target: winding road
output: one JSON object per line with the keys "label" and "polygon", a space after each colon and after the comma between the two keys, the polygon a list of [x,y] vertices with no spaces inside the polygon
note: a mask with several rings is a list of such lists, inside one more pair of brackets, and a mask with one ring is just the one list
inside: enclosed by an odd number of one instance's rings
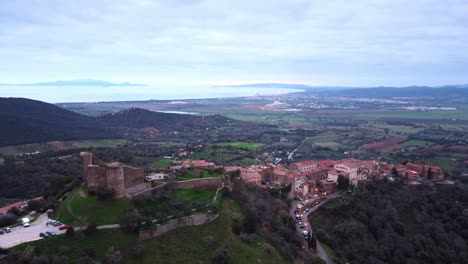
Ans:
{"label": "winding road", "polygon": [[[321,198],[322,200],[320,203],[313,207],[310,206],[317,198],[308,199],[302,202],[306,205],[298,211],[303,215],[302,220],[305,224],[306,228],[304,229],[296,228],[302,237],[303,236],[302,231],[308,229],[312,233],[312,228],[309,221],[308,217],[310,213],[314,212],[316,210],[321,206],[331,199],[336,198],[340,196],[340,192],[335,192],[326,197],[325,199]],[[334,264],[334,262],[326,253],[318,240],[317,241],[317,247],[316,251],[317,255],[322,259],[328,264]],[[296,210],[297,204],[302,203],[299,201],[294,201],[291,205],[290,213],[295,220],[294,210]],[[308,212],[304,213],[303,211],[306,207],[310,208]]]}
{"label": "winding road", "polygon": [[311,137],[306,137],[297,148],[292,151],[288,156],[288,160],[292,160],[294,153],[302,147],[306,140],[307,140]]}

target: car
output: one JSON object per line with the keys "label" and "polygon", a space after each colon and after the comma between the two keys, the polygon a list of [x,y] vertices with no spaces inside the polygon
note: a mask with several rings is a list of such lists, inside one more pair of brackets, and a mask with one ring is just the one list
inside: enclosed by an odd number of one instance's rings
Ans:
{"label": "car", "polygon": [[298,223],[298,225],[303,225],[305,223],[301,220],[299,220]]}
{"label": "car", "polygon": [[12,230],[8,227],[4,229],[6,233],[10,233],[11,231]]}
{"label": "car", "polygon": [[296,207],[296,209],[301,209],[303,205],[299,204],[297,204]]}
{"label": "car", "polygon": [[69,226],[64,224],[62,224],[59,228],[59,230],[65,230],[69,228]]}
{"label": "car", "polygon": [[2,230],[0,230],[0,235],[3,235],[5,232]]}
{"label": "car", "polygon": [[301,216],[299,215],[297,215],[295,216],[296,220],[302,220]]}
{"label": "car", "polygon": [[303,211],[308,212],[309,210],[309,208],[307,208]]}
{"label": "car", "polygon": [[55,232],[51,231],[47,231],[46,234],[49,234],[47,235],[52,236],[56,234]]}
{"label": "car", "polygon": [[45,237],[43,238],[50,236],[46,233],[41,232],[39,235],[41,237]]}
{"label": "car", "polygon": [[304,229],[305,227],[305,225],[300,225],[300,227],[299,225],[300,229]]}
{"label": "car", "polygon": [[306,205],[305,204],[301,202],[302,203],[298,203],[302,206]]}
{"label": "car", "polygon": [[57,221],[56,221],[51,224],[56,227],[63,225],[61,222]]}
{"label": "car", "polygon": [[305,239],[307,239],[308,238],[310,234],[309,231],[305,230],[303,231],[302,232],[302,233]]}

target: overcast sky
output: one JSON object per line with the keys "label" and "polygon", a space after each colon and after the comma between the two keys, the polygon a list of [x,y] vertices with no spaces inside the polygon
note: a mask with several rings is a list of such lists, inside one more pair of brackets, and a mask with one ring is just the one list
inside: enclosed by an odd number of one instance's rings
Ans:
{"label": "overcast sky", "polygon": [[126,81],[153,84],[220,84],[266,82],[304,83],[314,85],[335,85],[358,86],[392,85],[396,86],[456,84],[468,83],[468,0],[388,0],[374,1],[294,0],[276,1],[272,0],[224,1],[171,0],[161,1],[111,0],[107,1],[95,0],[23,0],[0,0],[0,83],[23,83],[41,81],[78,79],[97,79],[118,82]]}

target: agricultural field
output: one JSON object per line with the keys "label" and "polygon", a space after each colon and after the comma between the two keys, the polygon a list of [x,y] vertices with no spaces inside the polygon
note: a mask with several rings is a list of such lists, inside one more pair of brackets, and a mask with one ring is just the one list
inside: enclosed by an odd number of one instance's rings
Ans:
{"label": "agricultural field", "polygon": [[383,153],[387,153],[392,152],[392,151],[401,149],[403,147],[399,144],[406,141],[406,138],[393,137],[376,142],[368,144],[365,145],[360,148],[361,150],[370,151],[374,151]]}
{"label": "agricultural field", "polygon": [[435,144],[433,143],[428,141],[420,140],[410,140],[401,144],[402,146],[413,147],[429,147]]}
{"label": "agricultural field", "polygon": [[223,143],[219,143],[216,145],[223,146],[229,146],[237,148],[252,150],[256,150],[262,146],[264,144],[259,143],[241,142],[227,142]]}

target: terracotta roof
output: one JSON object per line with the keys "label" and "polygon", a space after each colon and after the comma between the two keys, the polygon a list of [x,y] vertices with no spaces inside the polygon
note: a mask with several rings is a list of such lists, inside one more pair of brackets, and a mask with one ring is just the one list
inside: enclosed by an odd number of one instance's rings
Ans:
{"label": "terracotta roof", "polygon": [[308,160],[307,161],[303,161],[294,163],[292,165],[297,167],[301,167],[305,166],[314,165],[318,163],[316,161]]}

